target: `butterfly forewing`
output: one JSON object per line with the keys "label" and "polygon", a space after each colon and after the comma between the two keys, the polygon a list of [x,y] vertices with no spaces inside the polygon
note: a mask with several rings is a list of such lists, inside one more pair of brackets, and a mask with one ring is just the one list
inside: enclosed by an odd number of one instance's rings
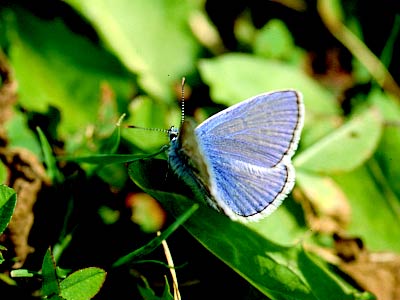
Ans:
{"label": "butterfly forewing", "polygon": [[284,91],[260,95],[242,102],[223,111],[211,117],[201,124],[196,129],[196,134],[203,147],[204,155],[208,156],[211,151],[234,158],[265,167],[271,167],[279,163],[284,156],[291,156],[297,146],[299,137],[298,130],[302,123],[302,119],[301,98],[297,92],[293,91]]}

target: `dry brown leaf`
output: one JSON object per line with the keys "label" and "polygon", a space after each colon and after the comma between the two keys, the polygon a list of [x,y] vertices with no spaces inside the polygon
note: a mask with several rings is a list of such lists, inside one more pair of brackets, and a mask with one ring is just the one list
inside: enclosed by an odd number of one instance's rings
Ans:
{"label": "dry brown leaf", "polygon": [[361,288],[374,294],[380,300],[387,300],[400,299],[400,256],[396,254],[387,252],[377,253],[370,252],[364,247],[361,239],[357,238],[345,238],[335,235],[335,246],[337,254],[342,260],[338,265],[340,269],[354,280]]}
{"label": "dry brown leaf", "polygon": [[17,202],[15,210],[11,220],[5,233],[5,240],[12,244],[13,248],[8,250],[14,250],[17,260],[13,267],[18,268],[22,266],[28,254],[34,250],[28,245],[28,238],[34,219],[33,207],[36,201],[38,192],[41,190],[43,184],[50,184],[43,165],[39,162],[36,156],[26,149],[16,149],[0,148],[0,157],[8,169],[9,175],[7,185],[13,188],[17,194]]}

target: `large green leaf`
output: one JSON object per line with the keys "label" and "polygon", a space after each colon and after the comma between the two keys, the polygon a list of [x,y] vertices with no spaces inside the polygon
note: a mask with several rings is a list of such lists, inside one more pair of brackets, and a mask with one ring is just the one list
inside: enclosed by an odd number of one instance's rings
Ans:
{"label": "large green leaf", "polygon": [[218,58],[206,59],[201,60],[199,66],[201,75],[203,79],[210,87],[212,99],[216,102],[224,104],[228,106],[255,95],[273,90],[286,89],[296,89],[302,92],[307,112],[312,113],[314,116],[338,114],[339,109],[332,94],[312,79],[298,68],[282,62],[257,57],[247,54],[234,53],[220,56]]}
{"label": "large green leaf", "polygon": [[[263,293],[273,299],[355,299],[354,295],[340,285],[334,275],[324,268],[306,253],[300,245],[289,247],[280,246],[270,241],[256,232],[246,225],[236,222],[206,206],[200,205],[199,209],[183,225],[200,243]],[[167,210],[175,216],[178,216],[187,210],[193,203],[190,199],[170,192],[161,191],[175,189],[175,185],[182,186],[182,183],[177,182],[170,176],[154,176],[154,174],[167,174],[166,161],[154,160],[145,160],[130,164],[129,171],[131,178],[148,193],[160,201]]]}
{"label": "large green leaf", "polygon": [[360,114],[355,115],[351,120],[341,127],[330,134],[321,139],[294,158],[294,165],[298,168],[304,171],[310,171],[318,173],[336,173],[349,171],[355,169],[372,156],[378,145],[382,132],[383,123],[380,115],[377,109],[371,108]]}
{"label": "large green leaf", "polygon": [[104,42],[132,72],[138,74],[141,86],[151,95],[161,99],[171,100],[175,99],[172,87],[173,83],[180,82],[181,77],[190,74],[194,71],[194,62],[200,47],[189,30],[188,21],[192,3],[188,1],[171,0],[167,1],[159,0],[149,0],[145,1],[135,0],[112,1],[108,0],[99,0],[85,1],[67,0],[67,2],[91,22]]}
{"label": "large green leaf", "polygon": [[247,224],[247,226],[264,237],[280,245],[285,245],[290,246],[297,241],[306,239],[309,234],[309,230],[305,222],[302,209],[298,203],[294,200],[292,196],[289,196],[277,210],[266,218],[261,219],[260,221]]}
{"label": "large green leaf", "polygon": [[10,39],[10,59],[14,69],[19,88],[19,103],[29,110],[47,111],[49,104],[61,110],[61,130],[65,131],[74,132],[90,123],[95,123],[100,99],[100,87],[103,82],[108,82],[115,91],[119,100],[126,101],[133,88],[132,81],[129,74],[115,57],[91,42],[86,38],[73,33],[60,19],[46,20],[39,19],[23,9],[17,9],[2,11],[6,17]]}
{"label": "large green leaf", "polygon": [[[400,252],[400,219],[398,214],[391,204],[390,197],[394,197],[383,192],[387,189],[387,184],[386,180],[378,182],[375,180],[380,177],[376,172],[376,167],[374,161],[370,161],[367,166],[360,167],[353,171],[333,177],[347,197],[349,203],[351,207],[351,221],[348,228],[348,233],[362,238],[369,250],[377,251],[391,251]],[[394,198],[394,202],[400,203],[399,199]]]}

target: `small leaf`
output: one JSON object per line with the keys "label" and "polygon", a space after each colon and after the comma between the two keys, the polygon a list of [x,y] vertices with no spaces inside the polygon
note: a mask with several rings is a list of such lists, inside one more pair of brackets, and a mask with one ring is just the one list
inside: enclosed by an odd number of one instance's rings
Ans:
{"label": "small leaf", "polygon": [[173,300],[174,298],[170,291],[170,287],[166,276],[165,277],[165,285],[163,293],[161,297],[162,300]]}
{"label": "small leaf", "polygon": [[104,282],[106,277],[106,272],[102,269],[95,267],[84,268],[73,273],[60,283],[61,295],[64,299],[69,300],[88,300],[92,298],[97,294]]}
{"label": "small leaf", "polygon": [[33,272],[29,270],[25,269],[15,269],[17,270],[12,270],[10,273],[11,277],[15,278],[18,277],[33,277],[38,274],[36,273],[38,272]]}
{"label": "small leaf", "polygon": [[139,292],[143,298],[143,299],[150,300],[173,300],[174,298],[170,292],[169,288],[170,289],[168,281],[166,277],[165,278],[165,285],[163,293],[161,297],[158,297],[147,282],[148,281],[144,281],[145,285],[144,287],[138,284],[138,288]]}
{"label": "small leaf", "polygon": [[43,278],[42,287],[41,291],[44,296],[59,295],[60,291],[60,290],[56,269],[56,265],[52,254],[50,249],[48,249],[44,257],[42,265],[42,276]]}
{"label": "small leaf", "polygon": [[290,32],[284,22],[278,19],[272,19],[257,33],[254,45],[254,51],[256,55],[260,56],[264,56],[270,58],[283,59],[288,58],[297,52],[294,43],[293,38]]}
{"label": "small leaf", "polygon": [[17,200],[17,196],[15,191],[11,188],[1,184],[0,187],[0,235],[5,230],[8,225],[10,221],[16,205]]}

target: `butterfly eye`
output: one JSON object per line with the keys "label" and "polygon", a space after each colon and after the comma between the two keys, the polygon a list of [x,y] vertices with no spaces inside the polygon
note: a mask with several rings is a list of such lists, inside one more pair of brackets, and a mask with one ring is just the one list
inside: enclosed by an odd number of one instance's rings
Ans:
{"label": "butterfly eye", "polygon": [[170,141],[171,141],[175,140],[178,136],[179,132],[177,128],[173,126],[172,125],[168,131],[168,136]]}

